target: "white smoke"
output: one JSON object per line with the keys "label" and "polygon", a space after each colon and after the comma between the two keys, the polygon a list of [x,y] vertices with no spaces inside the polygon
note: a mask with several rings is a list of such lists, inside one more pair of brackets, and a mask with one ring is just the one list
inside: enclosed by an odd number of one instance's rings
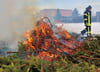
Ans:
{"label": "white smoke", "polygon": [[0,41],[2,40],[8,42],[8,46],[10,46],[12,48],[16,48],[17,46],[17,42],[21,40],[23,38],[22,36],[24,32],[26,32],[27,29],[31,29],[34,25],[37,20],[37,16],[36,14],[39,10],[40,9],[36,6],[35,2],[39,0],[33,0],[35,1],[29,0],[3,0],[1,1],[0,2]]}

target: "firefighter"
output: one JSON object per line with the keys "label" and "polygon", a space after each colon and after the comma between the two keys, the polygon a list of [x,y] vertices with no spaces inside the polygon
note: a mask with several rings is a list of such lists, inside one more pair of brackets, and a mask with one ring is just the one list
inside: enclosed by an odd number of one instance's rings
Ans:
{"label": "firefighter", "polygon": [[86,11],[84,13],[84,21],[85,29],[81,31],[81,34],[84,35],[87,31],[87,37],[91,37],[91,11],[92,7],[89,5],[86,9]]}

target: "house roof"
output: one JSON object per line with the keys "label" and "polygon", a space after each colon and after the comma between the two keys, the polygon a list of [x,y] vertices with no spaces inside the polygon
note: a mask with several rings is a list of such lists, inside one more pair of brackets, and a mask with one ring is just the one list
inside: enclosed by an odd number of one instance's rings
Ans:
{"label": "house roof", "polygon": [[[44,9],[40,11],[41,16],[55,16],[57,12],[57,9]],[[72,10],[63,9],[59,9],[61,14],[61,16],[72,16]]]}

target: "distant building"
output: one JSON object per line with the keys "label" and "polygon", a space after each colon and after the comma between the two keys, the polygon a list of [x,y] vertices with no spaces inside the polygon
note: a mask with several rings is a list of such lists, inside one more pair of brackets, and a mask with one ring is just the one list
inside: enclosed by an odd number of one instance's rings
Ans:
{"label": "distant building", "polygon": [[57,22],[70,22],[68,20],[70,19],[67,17],[71,17],[72,15],[72,10],[62,9],[43,9],[45,10],[41,10],[40,13],[41,16],[46,16],[54,19],[56,23]]}
{"label": "distant building", "polygon": [[96,21],[99,22],[100,22],[100,12],[96,12]]}
{"label": "distant building", "polygon": [[76,23],[81,22],[82,22],[83,18],[82,16],[79,16],[79,12],[78,12],[77,8],[75,8],[72,13],[72,22]]}
{"label": "distant building", "polygon": [[75,17],[79,16],[79,14],[77,8],[75,8],[72,13],[72,16]]}
{"label": "distant building", "polygon": [[97,22],[96,16],[92,16],[91,19],[92,22]]}
{"label": "distant building", "polygon": [[[40,15],[42,16],[46,16],[50,18],[56,22],[60,22],[69,23],[82,23],[83,21],[83,15],[80,15],[76,7],[74,10],[62,9],[44,9],[40,11]],[[96,16],[92,16],[91,18],[92,22],[100,22],[100,12],[98,12],[97,11]]]}
{"label": "distant building", "polygon": [[54,18],[56,20],[61,20],[62,16],[61,11],[60,13],[60,9],[57,9],[57,12]]}
{"label": "distant building", "polygon": [[72,23],[72,16],[62,16],[61,21],[61,22],[68,23]]}
{"label": "distant building", "polygon": [[72,10],[63,9],[44,9],[40,11],[40,15],[43,16],[56,16],[58,10],[59,10],[59,11],[61,14],[61,16],[72,16]]}

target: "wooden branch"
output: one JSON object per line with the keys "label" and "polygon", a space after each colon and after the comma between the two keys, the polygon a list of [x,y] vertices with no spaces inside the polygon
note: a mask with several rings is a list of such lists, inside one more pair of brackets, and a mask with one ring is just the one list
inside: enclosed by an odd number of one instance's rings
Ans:
{"label": "wooden branch", "polygon": [[79,58],[85,58],[90,59],[94,59],[98,60],[99,59],[100,61],[100,58],[96,58],[90,57],[83,56],[79,56]]}
{"label": "wooden branch", "polygon": [[18,52],[7,51],[6,53],[8,54],[11,53],[20,53]]}
{"label": "wooden branch", "polygon": [[24,64],[19,66],[18,65],[17,69],[27,65],[28,64]]}

